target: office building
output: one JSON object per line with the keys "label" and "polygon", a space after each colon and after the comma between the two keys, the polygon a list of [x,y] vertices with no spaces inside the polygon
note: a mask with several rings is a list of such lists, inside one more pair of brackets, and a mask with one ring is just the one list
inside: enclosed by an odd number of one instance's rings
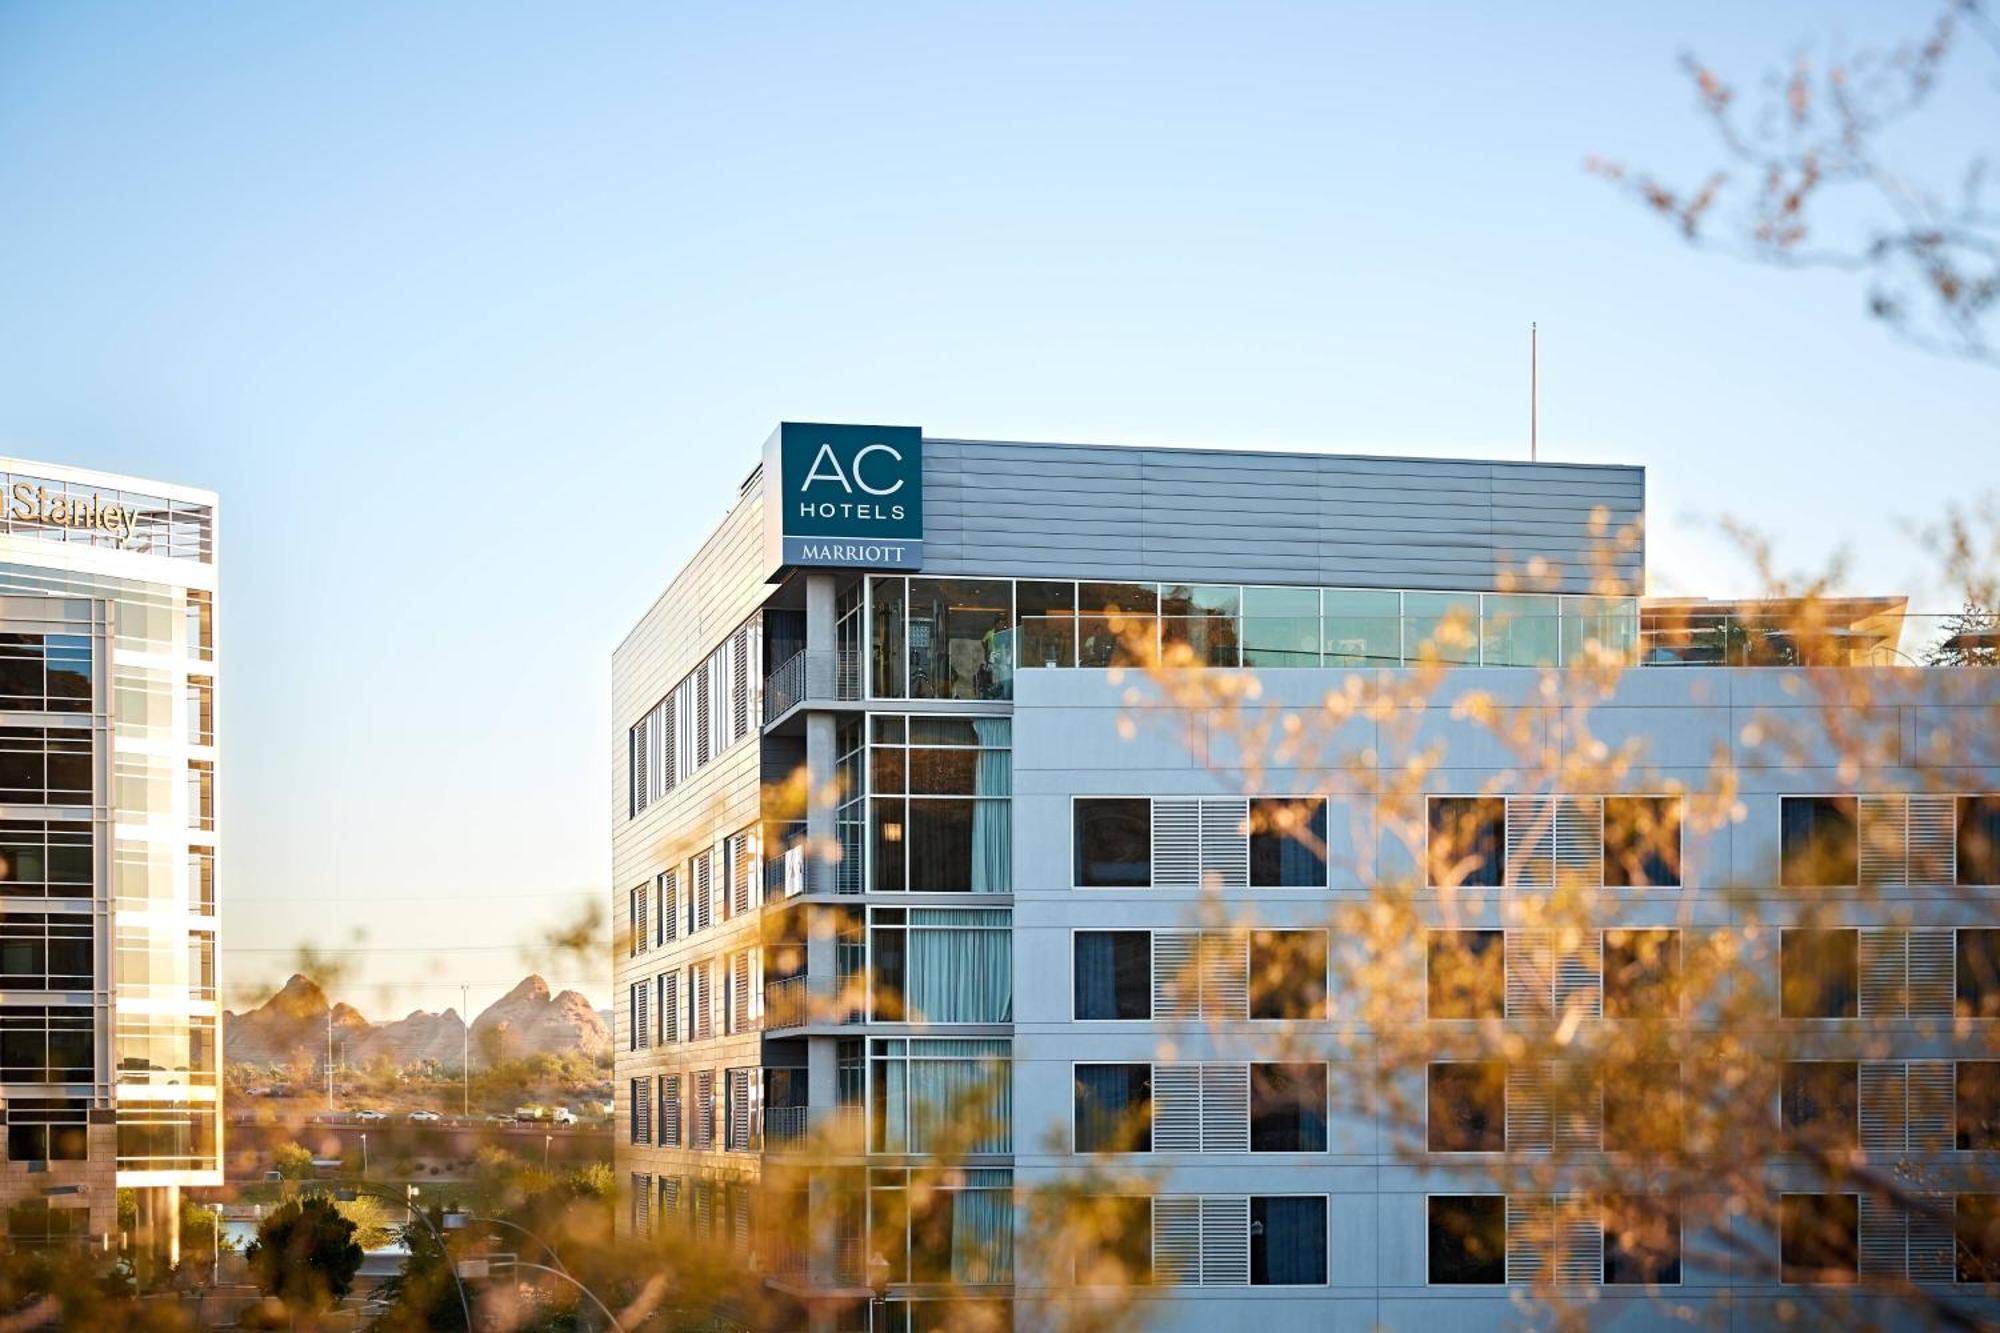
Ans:
{"label": "office building", "polygon": [[[1821,819],[1904,826],[1947,859],[1875,866],[1875,884],[1993,884],[1982,847],[2000,774],[1963,768],[1960,791],[1917,799],[1895,753],[1840,773],[1775,761],[1744,721],[1794,700],[1773,664],[1857,673],[1895,659],[1901,599],[1854,599],[1838,632],[1801,645],[1770,604],[1677,602],[1643,609],[1645,478],[1640,468],[931,439],[911,428],[787,425],[772,437],[727,514],[614,654],[612,764],[620,1172],[630,1232],[794,1237],[756,1255],[773,1289],[795,1298],[800,1328],[948,1328],[947,1291],[990,1295],[1031,1327],[1075,1275],[1028,1263],[1021,1198],[1093,1161],[1117,1158],[1154,1179],[1128,1230],[1152,1277],[1140,1296],[1149,1328],[1498,1326],[1534,1268],[1509,1219],[1536,1201],[1495,1194],[1459,1153],[1532,1149],[1528,1121],[1488,1116],[1512,1142],[1435,1142],[1413,1162],[1387,1124],[1295,1109],[1344,1056],[1326,991],[1329,913],[1384,879],[1424,876],[1423,856],[1375,825],[1371,775],[1277,757],[1250,773],[1213,709],[1158,692],[1119,666],[1135,624],[1177,658],[1253,681],[1261,704],[1311,713],[1359,671],[1391,680],[1443,663],[1427,717],[1401,719],[1444,755],[1424,783],[1431,818],[1489,819],[1495,846],[1521,843],[1517,821],[1555,811],[1557,862],[1630,898],[1631,924],[1672,933],[1704,887],[1786,884],[1786,830]],[[1721,754],[1743,771],[1740,819],[1723,830],[1688,828],[1669,863],[1647,862],[1660,899],[1634,898],[1607,848],[1612,806],[1630,799],[1681,825],[1663,788],[1530,802],[1488,795],[1514,759],[1451,705],[1480,693],[1527,702],[1540,673],[1591,656],[1629,664],[1602,702],[1601,725],[1646,743],[1648,774],[1698,789]],[[1784,1296],[1783,1284],[1666,1255],[1644,1269],[1608,1244],[1574,1275],[1604,1314],[1661,1327]],[[1877,965],[1893,951],[1908,976],[1986,946],[1977,888],[1930,895],[1921,931],[1858,899],[1843,909]],[[1870,1215],[1855,1235],[1873,1274],[1948,1281],[1906,1219]],[[1878,1097],[1951,1076],[1955,1048],[1930,1043],[1857,1069]],[[1911,709],[2000,703],[2000,676],[1951,670],[1912,685]],[[1383,776],[1402,760],[1385,714],[1379,740],[1341,752]],[[942,1151],[963,1162],[946,1188],[911,1191],[911,1167]],[[1205,936],[1201,908],[1218,900],[1259,928],[1249,936]],[[1310,839],[1283,834],[1260,807],[1304,794]],[[1263,950],[1284,947],[1289,991],[1270,994]],[[1114,1131],[1137,1109],[1151,1133],[1138,1143]],[[1281,1030],[1294,1048],[1281,1067],[1262,1054]],[[1892,1022],[1881,986],[1860,1017]],[[1494,1251],[1467,1254],[1464,1234],[1493,1235]],[[1499,934],[1521,964],[1534,946]]]}
{"label": "office building", "polygon": [[6,1127],[6,1164],[0,1190],[10,1244],[109,1243],[117,1231],[117,1190],[136,1190],[140,1246],[165,1261],[175,1258],[180,1186],[220,1185],[216,872],[216,497],[205,491],[43,463],[0,459],[0,771],[0,1084]]}

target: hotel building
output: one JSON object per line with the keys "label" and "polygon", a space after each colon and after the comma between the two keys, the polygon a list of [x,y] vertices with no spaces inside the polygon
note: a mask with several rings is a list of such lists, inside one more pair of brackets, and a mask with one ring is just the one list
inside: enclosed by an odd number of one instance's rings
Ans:
{"label": "hotel building", "polygon": [[117,1189],[137,1190],[140,1246],[170,1262],[177,1255],[179,1187],[220,1185],[216,872],[216,496],[205,491],[43,463],[0,458],[0,917],[0,1092],[7,1159],[0,1186],[9,1244],[108,1243],[117,1231]]}
{"label": "hotel building", "polygon": [[[1847,973],[1859,1005],[1820,1016],[1913,1033],[1893,1058],[1844,1066],[1897,1111],[1859,1126],[1873,1152],[1935,1151],[1941,1179],[1980,1156],[1920,1136],[1924,1089],[1950,1084],[1960,1048],[1913,1034],[2000,937],[1977,902],[2000,877],[2000,772],[1962,769],[1963,796],[1905,797],[1915,781],[1893,753],[1851,772],[1776,757],[1745,721],[1796,704],[1785,677],[1899,661],[1900,598],[1843,603],[1851,647],[1831,666],[1800,667],[1774,607],[1600,595],[1644,585],[1644,543],[1604,540],[1643,524],[1646,476],[1639,467],[1039,444],[930,438],[911,428],[784,425],[719,524],[614,653],[612,763],[621,1226],[643,1235],[671,1226],[750,1242],[753,1206],[807,1220],[812,1242],[757,1255],[772,1287],[796,1299],[799,1328],[948,1328],[947,1291],[1006,1300],[1026,1328],[1072,1278],[1022,1260],[1026,1192],[1113,1157],[1158,1181],[1130,1224],[1153,1280],[1140,1295],[1146,1327],[1484,1327],[1506,1322],[1537,1261],[1515,1221],[1538,1201],[1501,1195],[1462,1153],[1533,1148],[1531,1119],[1467,1115],[1511,1142],[1432,1142],[1412,1160],[1390,1124],[1295,1109],[1345,1055],[1323,997],[1331,906],[1425,867],[1403,842],[1370,825],[1368,782],[1267,762],[1256,793],[1211,714],[1117,677],[1115,607],[1212,668],[1255,675],[1262,701],[1309,714],[1355,672],[1408,673],[1427,643],[1452,665],[1412,734],[1444,755],[1425,780],[1431,819],[1490,818],[1494,843],[1514,849],[1529,803],[1480,797],[1516,761],[1449,704],[1476,690],[1526,704],[1540,672],[1596,651],[1633,662],[1596,713],[1599,737],[1644,740],[1648,776],[1702,787],[1720,753],[1742,774],[1741,819],[1716,833],[1687,829],[1657,902],[1629,892],[1630,922],[1673,933],[1705,886],[1788,885],[1793,834],[1817,821],[1896,821],[1932,853],[1868,873],[1929,913],[1917,930],[1855,893],[1820,962]],[[1651,1255],[1643,1279],[1612,1235],[1568,1276],[1624,1326],[1667,1326],[1787,1294],[1753,1267]],[[1948,1283],[1957,1275],[1910,1219],[1862,1209],[1852,1239],[1864,1273]],[[1556,859],[1611,886],[1606,805],[1641,794],[1560,800]],[[1914,718],[1948,728],[2000,703],[2000,672],[1941,670],[1908,701]],[[1260,830],[1258,800],[1329,792],[1307,842]],[[965,1163],[948,1188],[911,1194],[909,1166],[947,1147]],[[1342,752],[1392,769],[1408,757],[1383,718]],[[1205,938],[1199,907],[1217,898],[1259,927],[1248,939]],[[1257,950],[1282,946],[1296,994],[1271,994]],[[1145,1112],[1142,1142],[1116,1137],[1110,1111]],[[988,1078],[999,1086],[980,1117],[957,1115]],[[1740,1238],[1778,1267],[1778,1236]],[[1525,960],[1537,942],[1500,932],[1495,942]],[[1841,1212],[1850,1196],[1813,1195],[1799,1206]],[[1281,1066],[1264,1053],[1281,1027],[1291,1043]],[[811,1137],[812,1172],[791,1169]],[[1432,1104],[1452,1073],[1433,1066]]]}

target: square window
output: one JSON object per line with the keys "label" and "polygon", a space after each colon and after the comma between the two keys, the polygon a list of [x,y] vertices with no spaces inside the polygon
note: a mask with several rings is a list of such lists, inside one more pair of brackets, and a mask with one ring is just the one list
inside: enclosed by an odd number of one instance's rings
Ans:
{"label": "square window", "polygon": [[1074,801],[1075,883],[1083,887],[1145,887],[1151,884],[1150,847],[1152,802],[1145,798],[1088,798]]}
{"label": "square window", "polygon": [[1858,1016],[1858,932],[1852,929],[1785,929],[1781,936],[1781,1008],[1785,1018],[1808,1019],[1819,1018],[1850,1019]]}
{"label": "square window", "polygon": [[1781,1108],[1786,1128],[1806,1150],[1857,1147],[1859,1098],[1858,1065],[1853,1061],[1787,1061],[1781,1088]]}
{"label": "square window", "polygon": [[1961,796],[1957,799],[1957,884],[1964,886],[2000,886],[2000,795],[1983,795]]}
{"label": "square window", "polygon": [[1075,1149],[1076,1153],[1151,1152],[1150,1064],[1079,1064],[1075,1071]]}
{"label": "square window", "polygon": [[1501,1195],[1432,1196],[1428,1200],[1428,1281],[1434,1285],[1500,1285],[1506,1281],[1506,1198]]}
{"label": "square window", "polygon": [[1857,801],[1853,796],[1789,796],[1781,798],[1781,882],[1784,887],[1843,887],[1858,884]]}
{"label": "square window", "polygon": [[1252,932],[1250,941],[1249,1014],[1253,1020],[1318,1020],[1327,1017],[1327,933],[1319,930],[1268,930]]}
{"label": "square window", "polygon": [[1074,1013],[1076,1020],[1145,1020],[1151,1017],[1151,932],[1141,931],[1079,931],[1074,938]]}
{"label": "square window", "polygon": [[1605,796],[1603,803],[1603,883],[1610,887],[1676,887],[1681,884],[1682,802],[1679,797],[1651,796]]}
{"label": "square window", "polygon": [[1324,887],[1327,882],[1327,802],[1322,798],[1260,798],[1250,801],[1249,878],[1252,887]]}
{"label": "square window", "polygon": [[1505,936],[1502,930],[1431,930],[1427,938],[1427,1014],[1432,1020],[1461,1020],[1505,1017]]}
{"label": "square window", "polygon": [[1428,1106],[1427,1147],[1432,1153],[1503,1152],[1506,1146],[1506,1065],[1499,1061],[1432,1063],[1428,1070]]}
{"label": "square window", "polygon": [[1603,1238],[1603,1284],[1608,1285],[1673,1285],[1681,1282],[1681,1234],[1679,1210],[1668,1201],[1640,1196],[1622,1196],[1605,1199]]}
{"label": "square window", "polygon": [[1786,1284],[1851,1284],[1858,1279],[1859,1221],[1858,1195],[1847,1194],[1783,1194],[1780,1199],[1781,1279]]}
{"label": "square window", "polygon": [[1955,1070],[1955,1097],[1956,1145],[1958,1149],[1970,1151],[2000,1149],[2000,1060],[1958,1061]]}
{"label": "square window", "polygon": [[1502,797],[1433,797],[1429,801],[1428,883],[1432,886],[1462,885],[1472,887],[1499,887],[1504,881],[1506,804]]}
{"label": "square window", "polygon": [[1325,1152],[1327,1145],[1327,1066],[1323,1063],[1251,1064],[1250,1068],[1250,1148],[1252,1152]]}
{"label": "square window", "polygon": [[1681,941],[1679,929],[1606,929],[1603,934],[1603,1002],[1606,1019],[1669,1018],[1678,1015],[1681,1002]]}
{"label": "square window", "polygon": [[1955,1200],[1954,1236],[1955,1240],[1955,1277],[1959,1283],[1988,1285],[2000,1280],[2000,1194],[1958,1194]]}
{"label": "square window", "polygon": [[1324,1285],[1327,1279],[1327,1200],[1323,1197],[1251,1197],[1250,1202],[1250,1285],[1255,1286],[1289,1286]]}
{"label": "square window", "polygon": [[2000,1017],[2000,928],[1962,928],[1956,932],[1956,989],[1957,1009],[1960,1016],[1987,1019]]}
{"label": "square window", "polygon": [[1627,1066],[1618,1077],[1602,1081],[1602,1146],[1606,1152],[1633,1153],[1669,1153],[1681,1148],[1685,1135],[1685,1109],[1682,1071],[1676,1063],[1656,1063]]}

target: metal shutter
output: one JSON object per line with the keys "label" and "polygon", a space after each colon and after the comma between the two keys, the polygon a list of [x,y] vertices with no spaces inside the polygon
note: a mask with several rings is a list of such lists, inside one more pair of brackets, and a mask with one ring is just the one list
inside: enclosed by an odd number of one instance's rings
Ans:
{"label": "metal shutter", "polygon": [[660,1081],[659,1142],[661,1146],[679,1147],[683,1138],[682,1127],[681,1079],[679,1075],[662,1075]]}
{"label": "metal shutter", "polygon": [[1200,947],[1200,933],[1191,931],[1155,931],[1152,938],[1153,985],[1152,1012],[1154,1019],[1193,1019],[1200,1015],[1200,980],[1197,958]]}
{"label": "metal shutter", "polygon": [[1862,1194],[1859,1200],[1859,1274],[1863,1280],[1902,1278],[1906,1271],[1906,1234],[1902,1209],[1894,1203],[1871,1194]]}
{"label": "metal shutter", "polygon": [[1950,930],[1914,930],[1907,934],[1908,999],[1910,1016],[1914,1018],[1950,1019],[1955,1013],[1956,957],[1954,932]]}
{"label": "metal shutter", "polygon": [[1554,884],[1554,867],[1552,830],[1554,797],[1507,797],[1505,820],[1506,860],[1504,879],[1509,886],[1528,888],[1549,888]]}
{"label": "metal shutter", "polygon": [[1577,1087],[1565,1081],[1558,1094],[1552,1098],[1553,1114],[1552,1140],[1556,1149],[1572,1152],[1597,1152],[1602,1150],[1602,1074],[1591,1074],[1585,1086]]}
{"label": "metal shutter", "polygon": [[1885,929],[1861,929],[1858,936],[1859,1016],[1863,1018],[1890,1018],[1903,1016],[1906,979],[1905,952],[1905,931]]}
{"label": "metal shutter", "polygon": [[731,1191],[731,1205],[730,1212],[732,1248],[739,1254],[747,1254],[751,1246],[752,1224],[751,1214],[752,1192],[747,1182],[735,1184]]}
{"label": "metal shutter", "polygon": [[653,1231],[650,1213],[650,1206],[653,1187],[651,1174],[647,1173],[631,1173],[631,1195],[632,1233],[639,1237],[650,1237]]}
{"label": "metal shutter", "polygon": [[1154,1152],[1197,1152],[1201,1150],[1202,1110],[1201,1066],[1193,1064],[1155,1064],[1152,1069],[1152,1111],[1151,1144]]}
{"label": "metal shutter", "polygon": [[659,990],[658,1003],[661,1044],[673,1043],[679,1040],[678,972],[661,973],[657,979]]}
{"label": "metal shutter", "polygon": [[713,893],[712,872],[712,852],[704,849],[691,860],[691,900],[694,913],[693,929],[698,931],[709,927],[712,922]]}
{"label": "metal shutter", "polygon": [[634,1141],[641,1144],[652,1144],[653,1138],[652,1078],[642,1077],[632,1080],[632,1093],[634,1100],[633,1118],[637,1136]]}
{"label": "metal shutter", "polygon": [[699,1151],[713,1150],[715,1122],[714,1089],[714,1071],[700,1071],[695,1074],[695,1119],[692,1148]]}
{"label": "metal shutter", "polygon": [[734,914],[743,915],[750,911],[753,899],[752,886],[756,873],[756,859],[754,839],[754,830],[745,830],[734,835],[730,849],[733,900],[732,909]]}
{"label": "metal shutter", "polygon": [[1200,936],[1200,1007],[1203,1018],[1222,1019],[1246,1019],[1248,1015],[1248,936],[1233,932],[1202,932]]}
{"label": "metal shutter", "polygon": [[643,981],[631,985],[631,995],[632,1049],[645,1049],[650,1045],[651,1027],[649,1002],[651,987]]}
{"label": "metal shutter", "polygon": [[1506,1016],[1509,1020],[1544,1016],[1549,1012],[1553,991],[1551,935],[1543,931],[1507,931],[1505,935]]}
{"label": "metal shutter", "polygon": [[1242,888],[1248,885],[1248,827],[1249,807],[1247,799],[1205,799],[1200,802],[1200,863],[1202,884],[1224,888]]}
{"label": "metal shutter", "polygon": [[1151,882],[1153,887],[1194,888],[1201,884],[1200,802],[1192,799],[1154,799],[1151,809]]}
{"label": "metal shutter", "polygon": [[728,1110],[727,1145],[731,1150],[747,1150],[750,1146],[751,1106],[751,1071],[747,1068],[733,1068],[726,1071],[726,1094]]}
{"label": "metal shutter", "polygon": [[1201,1066],[1201,1147],[1204,1152],[1244,1153],[1249,1151],[1249,1073],[1247,1065],[1212,1064]]}
{"label": "metal shutter", "polygon": [[746,950],[736,953],[732,965],[733,1006],[732,1010],[733,1032],[748,1032],[751,1028],[751,953]]}
{"label": "metal shutter", "polygon": [[644,811],[650,800],[649,772],[648,768],[651,728],[651,714],[641,719],[632,730],[629,750],[630,768],[630,814],[635,816]]}
{"label": "metal shutter", "polygon": [[1202,1254],[1200,1200],[1193,1196],[1156,1197],[1153,1202],[1153,1264],[1155,1280],[1168,1285],[1199,1285]]}
{"label": "metal shutter", "polygon": [[679,691],[675,690],[660,707],[657,726],[661,733],[661,748],[658,783],[663,793],[673,790],[679,781],[682,756],[679,740],[681,732],[679,724]]}
{"label": "metal shutter", "polygon": [[707,962],[692,965],[690,972],[691,1031],[689,1035],[691,1040],[706,1040],[713,1036],[713,1013],[710,966]]}
{"label": "metal shutter", "polygon": [[1510,1283],[1530,1283],[1543,1274],[1554,1223],[1553,1200],[1547,1196],[1508,1195],[1506,1205],[1506,1280]]}
{"label": "metal shutter", "polygon": [[1560,1211],[1555,1280],[1564,1285],[1597,1286],[1603,1279],[1604,1237],[1603,1219],[1598,1204],[1588,1196],[1573,1196],[1564,1200]]}
{"label": "metal shutter", "polygon": [[714,1182],[704,1179],[697,1179],[691,1182],[693,1228],[696,1235],[703,1239],[712,1239],[714,1228]]}
{"label": "metal shutter", "polygon": [[1907,880],[1904,846],[1905,804],[1903,798],[1895,796],[1862,796],[1857,798],[1858,814],[1858,851],[1860,883],[1865,886],[1902,884]]}
{"label": "metal shutter", "polygon": [[710,670],[709,663],[705,660],[696,671],[691,708],[694,714],[694,767],[698,768],[708,763],[711,756],[711,729],[712,715]]}
{"label": "metal shutter", "polygon": [[683,1178],[679,1176],[661,1176],[658,1181],[659,1199],[660,1206],[659,1211],[662,1221],[678,1216],[680,1211]]}
{"label": "metal shutter", "polygon": [[1598,797],[1563,797],[1557,807],[1554,830],[1554,871],[1565,881],[1601,886],[1603,867],[1603,802]]}
{"label": "metal shutter", "polygon": [[750,628],[747,624],[736,631],[731,644],[731,716],[730,739],[734,741],[747,735],[750,727],[751,706],[751,639]]}
{"label": "metal shutter", "polygon": [[1247,1286],[1249,1281],[1249,1201],[1245,1195],[1201,1198],[1201,1286]]}
{"label": "metal shutter", "polygon": [[1956,1145],[1956,1110],[1955,1065],[1950,1061],[1919,1061],[1907,1063],[1905,1074],[1907,1093],[1906,1130],[1910,1150],[1921,1153],[1950,1152]]}
{"label": "metal shutter", "polygon": [[631,950],[634,955],[647,952],[652,947],[648,921],[648,907],[651,890],[651,885],[642,885],[633,889],[630,894],[630,912]]}
{"label": "metal shutter", "polygon": [[1551,1069],[1543,1063],[1509,1064],[1507,1069],[1505,1091],[1506,1149],[1513,1152],[1536,1152],[1549,1150],[1552,1140],[1550,1105]]}
{"label": "metal shutter", "polygon": [[1907,1141],[1905,1068],[1901,1063],[1861,1062],[1858,1068],[1859,1096],[1859,1141],[1873,1163],[1890,1162],[1905,1151]]}
{"label": "metal shutter", "polygon": [[1554,991],[1555,1012],[1559,1015],[1574,1005],[1587,1018],[1602,1018],[1602,931],[1588,932],[1574,953],[1565,953],[1558,963]]}
{"label": "metal shutter", "polygon": [[1907,1217],[1908,1278],[1921,1283],[1952,1283],[1956,1281],[1955,1196],[1927,1196],[1923,1206],[1912,1210]]}
{"label": "metal shutter", "polygon": [[678,938],[678,918],[679,908],[678,875],[675,870],[668,870],[659,875],[658,934],[659,942],[663,944]]}
{"label": "metal shutter", "polygon": [[1907,877],[1910,884],[1952,886],[1956,879],[1956,798],[1951,796],[1912,796],[1908,802],[1906,845],[1908,857]]}

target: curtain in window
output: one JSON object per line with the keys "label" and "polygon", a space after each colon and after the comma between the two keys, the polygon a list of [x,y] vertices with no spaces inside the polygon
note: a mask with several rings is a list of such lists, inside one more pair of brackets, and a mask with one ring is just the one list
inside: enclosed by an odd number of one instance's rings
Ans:
{"label": "curtain in window", "polygon": [[910,1009],[929,1022],[1010,1022],[1012,1018],[1011,991],[1011,933],[1004,928],[1005,917],[991,912],[949,909],[912,910],[909,934],[906,997]]}
{"label": "curtain in window", "polygon": [[908,1065],[904,1059],[891,1059],[876,1062],[877,1074],[881,1081],[881,1097],[878,1104],[882,1110],[880,1151],[896,1153],[907,1151],[910,1137],[909,1100],[907,1095]]}
{"label": "curtain in window", "polygon": [[[1012,1191],[1004,1188],[970,1188],[957,1192],[953,1198],[951,1275],[954,1282],[989,1283],[1012,1281],[1013,1271]],[[1006,1171],[971,1171],[969,1183],[979,1183],[978,1177],[1007,1177]]]}
{"label": "curtain in window", "polygon": [[1255,1201],[1263,1230],[1261,1249],[1263,1258],[1261,1283],[1267,1285],[1317,1285],[1326,1281],[1326,1201],[1321,1198],[1268,1198]]}
{"label": "curtain in window", "polygon": [[[979,799],[973,802],[972,831],[972,891],[976,893],[1003,893],[1011,891],[1011,802],[1005,799]],[[973,730],[981,748],[976,763],[974,795],[983,798],[1011,796],[1011,720],[1003,718],[974,719]]]}
{"label": "curtain in window", "polygon": [[909,1062],[908,1082],[910,1107],[907,1150],[914,1153],[935,1151],[970,1120],[982,1130],[965,1149],[977,1153],[1011,1152],[1011,1078],[1006,1041],[941,1041],[911,1042],[912,1054],[923,1053]]}
{"label": "curtain in window", "polygon": [[1076,1011],[1079,1018],[1116,1018],[1120,1016],[1117,1001],[1116,936],[1109,932],[1083,932],[1076,935],[1075,956]]}

